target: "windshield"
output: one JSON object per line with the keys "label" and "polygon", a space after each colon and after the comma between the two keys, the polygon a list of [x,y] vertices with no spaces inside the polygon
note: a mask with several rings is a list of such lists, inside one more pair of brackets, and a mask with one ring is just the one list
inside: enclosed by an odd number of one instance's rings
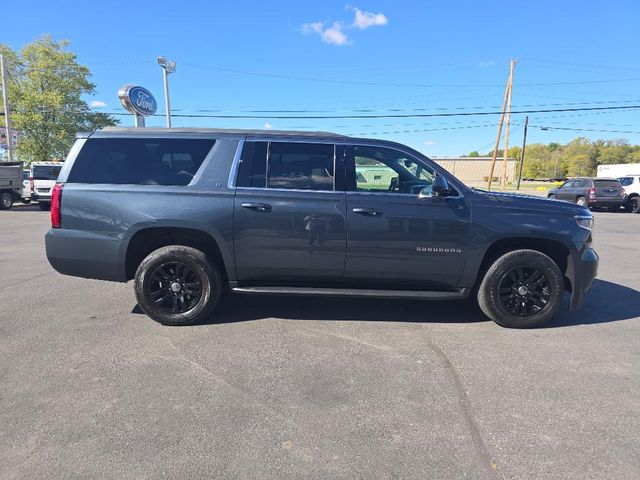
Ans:
{"label": "windshield", "polygon": [[40,166],[33,166],[33,176],[34,180],[56,180],[61,170],[62,166],[60,165],[51,166],[47,165]]}
{"label": "windshield", "polygon": [[621,185],[624,186],[628,186],[632,185],[633,181],[633,177],[623,177],[618,179]]}

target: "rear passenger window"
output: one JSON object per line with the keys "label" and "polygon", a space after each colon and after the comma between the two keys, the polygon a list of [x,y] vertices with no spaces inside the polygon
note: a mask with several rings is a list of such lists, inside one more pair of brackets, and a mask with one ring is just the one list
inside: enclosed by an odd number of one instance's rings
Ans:
{"label": "rear passenger window", "polygon": [[266,180],[267,142],[245,142],[238,171],[237,186],[240,187],[265,188],[266,184]]}
{"label": "rear passenger window", "polygon": [[74,163],[67,181],[71,183],[98,183],[152,185],[183,186],[189,184],[216,141],[211,139],[129,138],[90,138],[85,143]]}
{"label": "rear passenger window", "polygon": [[334,144],[289,143],[271,142],[269,146],[267,187],[271,188],[328,191],[332,191],[334,187]]}

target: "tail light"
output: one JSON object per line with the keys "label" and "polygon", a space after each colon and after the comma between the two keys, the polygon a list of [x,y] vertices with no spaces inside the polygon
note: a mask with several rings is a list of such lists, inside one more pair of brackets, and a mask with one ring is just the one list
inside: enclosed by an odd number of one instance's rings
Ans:
{"label": "tail light", "polygon": [[61,228],[61,200],[63,187],[63,183],[56,183],[52,189],[51,204],[51,224],[52,228]]}
{"label": "tail light", "polygon": [[33,193],[35,191],[34,184],[34,180],[33,176],[29,176],[30,188]]}
{"label": "tail light", "polygon": [[595,188],[591,188],[588,193],[590,197],[594,197],[596,196],[596,192]]}

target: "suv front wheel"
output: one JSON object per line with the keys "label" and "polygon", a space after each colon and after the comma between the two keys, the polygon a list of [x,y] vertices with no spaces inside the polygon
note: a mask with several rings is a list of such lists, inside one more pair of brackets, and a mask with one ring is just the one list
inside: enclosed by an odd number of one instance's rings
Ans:
{"label": "suv front wheel", "polygon": [[222,291],[222,276],[217,266],[210,262],[204,253],[191,247],[172,245],[155,250],[142,261],[135,274],[134,287],[136,298],[140,307],[152,319],[164,325],[176,326],[193,324],[205,320],[211,313],[219,301]]}
{"label": "suv front wheel", "polygon": [[555,262],[545,254],[534,250],[523,250],[510,251],[499,257],[486,272],[478,291],[478,303],[483,313],[501,326],[513,328],[528,328],[542,325],[554,315],[562,300],[564,289],[563,275]]}

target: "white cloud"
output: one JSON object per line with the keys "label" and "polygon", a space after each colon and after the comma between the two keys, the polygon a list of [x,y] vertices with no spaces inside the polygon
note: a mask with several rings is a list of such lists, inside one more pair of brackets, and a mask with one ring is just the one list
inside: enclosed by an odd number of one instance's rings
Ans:
{"label": "white cloud", "polygon": [[301,28],[303,33],[307,34],[312,33],[321,33],[323,29],[324,24],[321,22],[313,22],[311,23],[303,24]]}
{"label": "white cloud", "polygon": [[362,10],[346,4],[345,8],[354,11],[354,19],[352,23],[345,26],[345,21],[334,21],[329,27],[323,22],[312,22],[301,25],[301,32],[304,34],[318,34],[323,42],[329,44],[338,46],[349,45],[353,43],[345,32],[344,29],[355,29],[364,30],[373,26],[383,26],[388,24],[388,18],[382,13],[374,13]]}
{"label": "white cloud", "polygon": [[425,140],[424,145],[429,146],[435,145],[436,143],[435,141],[429,140],[430,141],[426,141]]}
{"label": "white cloud", "polygon": [[90,102],[90,107],[94,108],[105,107],[108,105],[105,102],[97,100],[95,100]]}
{"label": "white cloud", "polygon": [[479,68],[488,68],[493,66],[496,65],[496,61],[494,60],[488,60],[490,61],[481,62],[476,66]]}
{"label": "white cloud", "polygon": [[362,30],[366,29],[372,26],[383,26],[388,24],[388,18],[382,13],[374,13],[360,10],[359,8],[347,6],[347,8],[351,8],[355,13],[355,17],[352,25],[351,26]]}
{"label": "white cloud", "polygon": [[342,31],[343,25],[341,22],[334,22],[332,26],[324,30],[320,35],[322,40],[326,43],[335,45],[339,46],[349,44],[351,43],[346,34]]}
{"label": "white cloud", "polygon": [[265,122],[263,127],[265,128],[263,129],[271,129],[273,128],[271,124],[267,122]]}
{"label": "white cloud", "polygon": [[343,22],[335,21],[332,26],[325,28],[325,24],[322,22],[315,22],[304,24],[302,25],[301,29],[304,34],[308,34],[315,33],[319,34],[322,41],[328,44],[336,45],[338,46],[350,44],[351,42],[346,34],[342,31],[344,27]]}

